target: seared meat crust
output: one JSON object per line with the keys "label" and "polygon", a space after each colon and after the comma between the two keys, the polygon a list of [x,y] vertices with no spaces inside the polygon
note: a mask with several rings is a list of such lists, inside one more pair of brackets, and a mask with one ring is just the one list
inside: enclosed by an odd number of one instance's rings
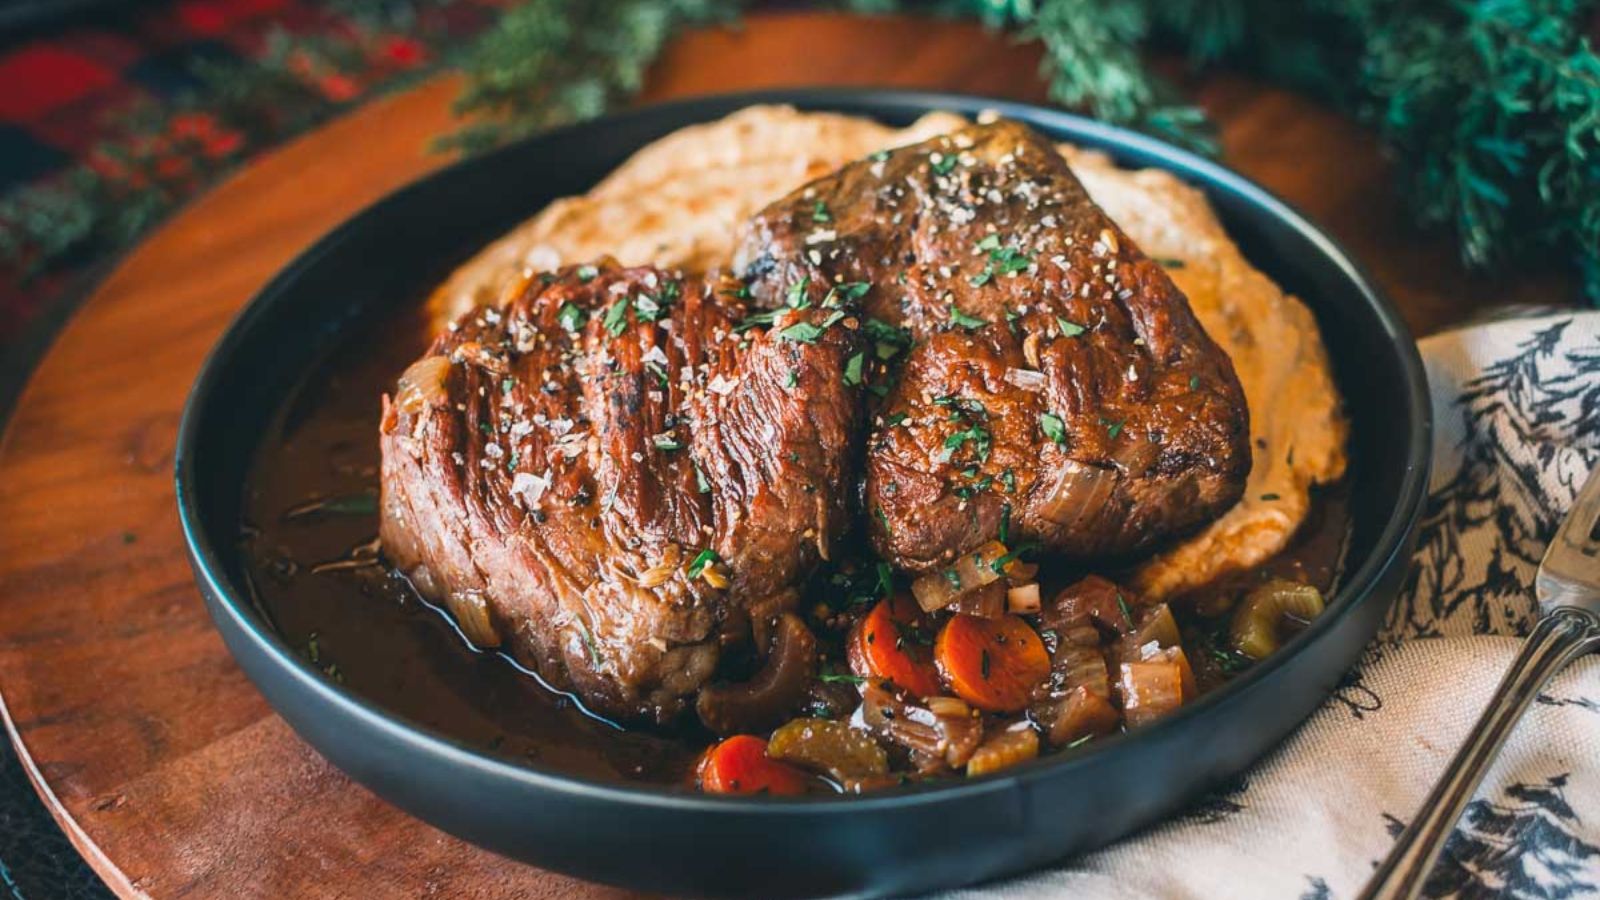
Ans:
{"label": "seared meat crust", "polygon": [[470,638],[481,644],[501,644],[559,688],[575,692],[596,713],[668,722],[715,672],[722,644],[755,635],[762,648],[767,624],[796,603],[799,587],[846,527],[845,498],[854,479],[860,403],[840,373],[859,342],[855,319],[824,308],[786,311],[769,327],[742,328],[748,311],[736,283],[685,278],[676,272],[605,265],[530,277],[502,309],[483,308],[460,320],[407,372],[383,416],[381,536],[385,554],[424,594],[448,604]]}
{"label": "seared meat crust", "polygon": [[1126,555],[1214,519],[1239,499],[1250,468],[1248,412],[1230,361],[1205,333],[1159,262],[1149,259],[1091,200],[1054,148],[1022,125],[1002,122],[970,128],[853,163],[767,207],[748,224],[738,255],[757,301],[776,307],[799,285],[807,292],[842,283],[869,283],[859,301],[866,316],[908,331],[916,342],[877,411],[869,445],[864,492],[875,549],[894,565],[913,571],[930,571],[1003,532],[1011,544],[1036,543],[1046,550],[1081,558]]}

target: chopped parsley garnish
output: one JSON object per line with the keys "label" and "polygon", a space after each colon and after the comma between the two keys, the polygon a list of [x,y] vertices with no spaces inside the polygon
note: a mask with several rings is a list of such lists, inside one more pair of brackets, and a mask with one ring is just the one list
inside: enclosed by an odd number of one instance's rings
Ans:
{"label": "chopped parsley garnish", "polygon": [[1100,420],[1101,424],[1106,426],[1108,438],[1116,439],[1123,429],[1125,423],[1124,420],[1112,420],[1102,417]]}
{"label": "chopped parsley garnish", "polygon": [[580,281],[586,283],[596,277],[599,271],[597,267],[592,265],[584,265],[577,268],[576,275]]}
{"label": "chopped parsley garnish", "polygon": [[847,299],[861,299],[871,288],[871,282],[861,281],[863,282],[843,282],[836,285],[833,289]]}
{"label": "chopped parsley garnish", "polygon": [[687,570],[687,576],[691,579],[698,578],[705,570],[707,566],[719,562],[720,558],[716,552],[710,549],[706,549],[699,552],[690,563]]}
{"label": "chopped parsley garnish", "polygon": [[875,318],[869,318],[864,321],[863,329],[867,337],[875,343],[875,351],[878,359],[887,360],[895,356],[903,349],[911,345],[912,339],[908,332]]}
{"label": "chopped parsley garnish", "polygon": [[999,527],[998,540],[1003,544],[1008,542],[1012,510],[1011,506],[1009,502],[1005,502],[1002,506],[1001,518]]}
{"label": "chopped parsley garnish", "polygon": [[843,683],[855,685],[863,684],[866,680],[864,677],[851,674],[828,671],[819,674],[818,679],[824,683]]}
{"label": "chopped parsley garnish", "polygon": [[959,571],[954,568],[947,568],[942,572],[943,576],[954,588],[959,589],[962,587],[962,580]]}
{"label": "chopped parsley garnish", "polygon": [[1084,333],[1087,330],[1082,326],[1072,322],[1063,317],[1057,316],[1056,320],[1063,337],[1075,337]]}
{"label": "chopped parsley garnish", "polygon": [[1280,499],[1280,495],[1276,493],[1264,493],[1259,496],[1262,501],[1274,501]]}
{"label": "chopped parsley garnish", "polygon": [[1174,258],[1162,258],[1158,260],[1163,267],[1171,269],[1178,269],[1186,267],[1183,260]]}
{"label": "chopped parsley garnish", "polygon": [[795,309],[804,309],[809,307],[810,303],[806,292],[810,281],[809,277],[805,277],[791,286],[786,293],[786,305]]}
{"label": "chopped parsley garnish", "polygon": [[787,375],[783,387],[791,389],[798,385],[798,370],[791,369]]}
{"label": "chopped parsley garnish", "polygon": [[1122,594],[1118,593],[1116,596],[1116,601],[1124,621],[1131,627],[1134,623],[1131,609]]}
{"label": "chopped parsley garnish", "polygon": [[658,450],[667,451],[675,451],[683,448],[683,444],[675,438],[670,435],[663,434],[652,437],[654,445]]}
{"label": "chopped parsley garnish", "polygon": [[770,326],[774,321],[776,312],[769,310],[751,314],[742,320],[734,329],[736,333],[741,333],[755,327]]}
{"label": "chopped parsley garnish", "polygon": [[809,322],[802,321],[791,325],[779,332],[779,339],[802,343],[813,343],[823,334],[823,328]]}
{"label": "chopped parsley garnish", "polygon": [[659,386],[665,389],[669,384],[669,379],[666,371],[658,364],[653,362],[645,363],[646,369],[656,378]]}
{"label": "chopped parsley garnish", "polygon": [[1036,549],[1038,545],[1033,543],[1026,543],[995,559],[989,564],[992,571],[998,574],[1004,574],[1006,568],[1013,562],[1020,558],[1023,554],[1031,552]]}
{"label": "chopped parsley garnish", "polygon": [[887,516],[880,506],[874,506],[874,512],[875,516],[881,523],[886,536],[892,536],[892,529]]}
{"label": "chopped parsley garnish", "polygon": [[557,319],[560,325],[569,332],[578,332],[587,319],[587,313],[581,308],[572,303],[568,302],[562,305],[558,312]]}
{"label": "chopped parsley garnish", "polygon": [[847,360],[844,372],[844,384],[851,386],[859,385],[862,381],[864,360],[864,353],[858,352]]}
{"label": "chopped parsley garnish", "polygon": [[869,155],[868,158],[873,161],[878,162],[886,161],[889,157],[889,150],[879,150]]}
{"label": "chopped parsley garnish", "polygon": [[942,445],[947,452],[946,459],[969,442],[973,444],[974,453],[981,462],[987,460],[991,447],[991,435],[983,426],[974,425],[966,429],[954,433],[946,437]]}
{"label": "chopped parsley garnish", "polygon": [[625,299],[620,299],[612,304],[607,310],[603,322],[605,329],[613,336],[619,336],[627,327],[626,315],[629,302]]}
{"label": "chopped parsley garnish", "polygon": [[1197,390],[1200,385],[1200,379],[1198,375],[1191,375],[1188,381],[1188,383],[1190,390]]}
{"label": "chopped parsley garnish", "polygon": [[904,413],[894,413],[885,420],[886,427],[895,427],[907,421],[908,415]]}
{"label": "chopped parsley garnish", "polygon": [[980,287],[992,280],[995,275],[1013,274],[1028,269],[1033,263],[1032,257],[1014,248],[1003,246],[999,234],[991,233],[976,244],[975,249],[988,254],[988,260],[983,270],[978,274],[969,278],[969,283],[976,287]]}
{"label": "chopped parsley garnish", "polygon": [[1032,266],[1032,258],[1012,248],[1006,248],[991,253],[991,260],[997,266],[999,274],[1010,274],[1023,271]]}
{"label": "chopped parsley garnish", "polygon": [[813,222],[822,223],[827,223],[832,221],[832,217],[825,202],[820,199],[816,201],[812,211],[811,218]]}
{"label": "chopped parsley garnish", "polygon": [[936,160],[930,159],[930,167],[936,175],[947,175],[956,165],[958,161],[957,155],[953,154],[943,154]]}
{"label": "chopped parsley garnish", "polygon": [[1214,647],[1209,648],[1209,654],[1223,672],[1229,674],[1233,674],[1248,668],[1252,663],[1251,659],[1231,650]]}
{"label": "chopped parsley garnish", "polygon": [[692,462],[696,480],[697,492],[703,494],[709,494],[711,491],[711,485],[697,462]]}
{"label": "chopped parsley garnish", "polygon": [[661,318],[663,311],[661,304],[654,298],[648,295],[641,295],[633,300],[633,305],[637,318],[642,322],[655,322]]}
{"label": "chopped parsley garnish", "polygon": [[969,329],[981,328],[989,324],[986,320],[965,314],[953,303],[950,308],[950,321],[958,326]]}
{"label": "chopped parsley garnish", "polygon": [[593,666],[599,668],[602,664],[597,645],[588,624],[580,620],[579,624],[582,631],[582,636]]}
{"label": "chopped parsley garnish", "polygon": [[515,383],[513,379],[509,378],[504,378],[500,385],[500,390],[502,394],[509,394],[513,388]]}
{"label": "chopped parsley garnish", "polygon": [[881,592],[882,598],[889,599],[893,593],[893,580],[891,567],[886,563],[881,561],[876,563],[877,587]]}
{"label": "chopped parsley garnish", "polygon": [[1062,419],[1052,413],[1046,412],[1039,415],[1039,424],[1044,436],[1058,445],[1065,446],[1067,442],[1066,437],[1065,423]]}
{"label": "chopped parsley garnish", "polygon": [[1005,487],[1007,493],[1015,493],[1016,487],[1015,475],[1013,469],[1009,467],[1000,474],[1000,481]]}
{"label": "chopped parsley garnish", "polygon": [[1095,736],[1092,732],[1077,738],[1065,745],[1065,749],[1072,749],[1083,745],[1092,740]]}

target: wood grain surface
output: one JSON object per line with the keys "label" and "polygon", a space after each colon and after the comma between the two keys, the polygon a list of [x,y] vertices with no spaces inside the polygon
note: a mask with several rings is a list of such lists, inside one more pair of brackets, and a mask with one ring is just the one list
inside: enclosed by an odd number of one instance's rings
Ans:
{"label": "wood grain surface", "polygon": [[[411,819],[350,782],[294,736],[235,667],[210,625],[184,559],[171,478],[174,435],[184,398],[202,358],[232,316],[273,273],[325,231],[377,198],[448,160],[425,150],[429,139],[453,127],[447,105],[460,85],[446,78],[379,101],[261,158],[184,210],[131,254],[69,324],[25,388],[0,447],[0,688],[8,729],[40,793],[82,853],[119,895],[162,897],[599,896],[616,892],[496,858]],[[1362,130],[1302,99],[1235,78],[1214,77],[1187,85],[1221,125],[1225,161],[1283,195],[1328,227],[1366,262],[1418,331],[1435,330],[1494,302],[1555,300],[1571,292],[1556,280],[1495,281],[1463,272],[1443,240],[1424,240],[1405,226],[1380,156]],[[1041,101],[1036,54],[968,24],[789,13],[753,17],[740,30],[697,32],[675,43],[650,77],[646,99],[760,87],[823,84],[903,85]]]}

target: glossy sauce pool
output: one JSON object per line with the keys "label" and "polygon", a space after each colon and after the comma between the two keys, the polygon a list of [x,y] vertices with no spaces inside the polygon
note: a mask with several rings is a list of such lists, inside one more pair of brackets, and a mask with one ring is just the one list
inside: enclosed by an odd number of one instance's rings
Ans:
{"label": "glossy sauce pool", "polygon": [[[289,397],[261,441],[245,491],[241,538],[255,601],[286,641],[328,676],[387,709],[470,746],[590,778],[684,784],[706,738],[698,730],[673,733],[621,729],[587,714],[571,697],[553,691],[504,655],[473,650],[445,614],[421,599],[404,579],[388,571],[376,557],[379,399],[401,371],[427,348],[426,327],[420,311],[378,324],[325,360]],[[1256,571],[1228,579],[1232,587],[1269,573],[1309,583],[1329,594],[1337,579],[1349,529],[1342,487],[1337,485],[1315,496],[1311,514],[1288,549]],[[1216,683],[1221,673],[1197,657],[1196,670],[1203,687]],[[1044,579],[1047,590],[1077,574],[1061,570]]]}

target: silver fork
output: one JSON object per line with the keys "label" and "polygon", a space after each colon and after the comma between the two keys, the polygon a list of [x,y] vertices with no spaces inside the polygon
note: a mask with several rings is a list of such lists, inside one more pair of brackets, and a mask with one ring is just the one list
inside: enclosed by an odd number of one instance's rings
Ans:
{"label": "silver fork", "polygon": [[1418,896],[1456,823],[1516,722],[1551,677],[1579,656],[1600,647],[1600,469],[1596,467],[1581,490],[1572,509],[1547,550],[1535,579],[1541,618],[1465,742],[1362,894],[1363,900],[1409,900]]}

